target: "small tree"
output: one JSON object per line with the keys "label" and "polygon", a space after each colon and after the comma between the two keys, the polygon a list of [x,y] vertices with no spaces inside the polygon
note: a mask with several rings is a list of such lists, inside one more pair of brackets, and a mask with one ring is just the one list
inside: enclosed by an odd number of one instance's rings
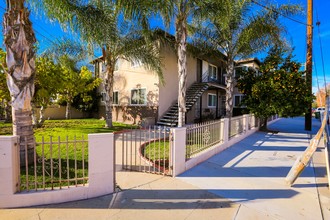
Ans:
{"label": "small tree", "polygon": [[11,107],[9,102],[10,100],[10,95],[9,91],[7,87],[6,77],[5,72],[7,71],[6,68],[6,52],[1,49],[0,50],[0,94],[0,111],[2,115],[1,114],[0,119],[3,115],[6,122],[12,121],[11,120]]}
{"label": "small tree", "polygon": [[89,48],[93,49],[95,46],[102,49],[103,57],[106,67],[105,72],[102,77],[104,88],[106,93],[105,102],[105,116],[106,127],[112,127],[112,111],[114,75],[115,65],[118,59],[123,58],[129,61],[139,60],[143,64],[145,68],[153,70],[158,74],[161,82],[163,82],[161,63],[161,58],[158,50],[154,43],[143,37],[147,31],[136,23],[124,20],[120,11],[116,6],[117,1],[101,1],[89,0],[83,1],[61,0],[35,0],[38,6],[42,6],[47,15],[52,19],[56,19],[66,28],[70,28],[73,32],[78,33],[82,40],[88,44]]}
{"label": "small tree", "polygon": [[308,86],[305,81],[304,76],[304,72],[299,70],[301,65],[295,61],[292,60],[292,54],[285,56],[285,52],[281,49],[277,48],[272,48],[260,67],[260,74],[250,69],[250,70],[244,73],[238,81],[237,85],[241,93],[245,94],[243,104],[247,106],[247,109],[261,119],[261,130],[267,130],[267,118],[275,114],[278,114],[282,117],[292,117],[301,115],[306,112],[309,105],[307,105],[313,101],[314,96],[308,92]]}
{"label": "small tree", "polygon": [[301,8],[297,5],[286,4],[278,7],[270,4],[267,9],[256,10],[255,6],[251,0],[232,0],[230,1],[224,1],[216,6],[216,10],[210,10],[209,20],[197,21],[195,25],[194,44],[206,53],[219,50],[226,55],[225,63],[226,81],[226,117],[232,117],[233,105],[233,94],[235,83],[234,76],[235,64],[235,60],[245,58],[269,49],[272,45],[280,45],[285,41],[281,38],[281,34],[285,31],[285,27],[280,23],[279,14],[286,15],[293,15],[299,12]]}
{"label": "small tree", "polygon": [[61,100],[66,102],[66,113],[65,118],[70,120],[71,116],[71,106],[76,96],[80,95],[83,100],[87,102],[93,98],[88,95],[88,93],[100,85],[101,79],[98,78],[94,79],[91,72],[86,66],[81,67],[80,70],[77,68],[77,64],[75,60],[65,55],[59,58],[59,62],[61,73],[63,78],[63,82],[61,87],[57,90]]}
{"label": "small tree", "polygon": [[44,110],[52,101],[56,99],[57,94],[60,88],[63,84],[63,76],[62,78],[59,65],[55,64],[51,58],[47,57],[40,57],[36,59],[36,67],[35,90],[35,95],[32,101],[34,107],[40,107],[39,121],[34,114],[33,119],[34,126],[41,127],[45,119],[44,116]]}

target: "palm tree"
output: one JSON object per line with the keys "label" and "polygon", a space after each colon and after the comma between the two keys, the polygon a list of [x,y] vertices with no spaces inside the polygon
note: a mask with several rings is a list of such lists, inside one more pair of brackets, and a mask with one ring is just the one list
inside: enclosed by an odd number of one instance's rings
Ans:
{"label": "palm tree", "polygon": [[132,1],[119,0],[118,5],[123,9],[126,16],[136,18],[146,27],[149,18],[158,14],[162,16],[166,26],[170,26],[173,17],[175,21],[175,34],[178,63],[178,77],[179,81],[178,102],[178,127],[181,127],[185,125],[185,120],[186,106],[185,99],[186,95],[187,63],[187,48],[188,26],[188,18],[193,17],[198,17],[199,19],[207,15],[209,10],[212,10],[213,6],[220,2],[215,0],[211,1],[189,0],[180,0],[176,1],[170,0],[164,0],[152,1],[152,5],[149,0]]}
{"label": "palm tree", "polygon": [[38,1],[43,7],[49,17],[57,19],[63,26],[71,28],[75,32],[79,33],[80,37],[86,42],[90,48],[100,47],[103,53],[102,59],[106,65],[106,70],[103,76],[103,81],[106,94],[105,104],[106,116],[106,127],[112,127],[112,110],[113,90],[115,65],[118,59],[122,58],[130,61],[139,60],[147,68],[156,71],[162,81],[161,63],[158,51],[154,43],[146,40],[143,36],[145,30],[141,28],[135,23],[124,20],[115,6],[115,1],[96,1],[90,0],[81,2],[77,1],[64,0],[58,1],[50,0]]}
{"label": "palm tree", "polygon": [[[24,154],[26,145],[28,150],[28,161],[33,162],[33,151],[35,144],[33,133],[31,105],[31,100],[34,94],[35,62],[34,64],[35,54],[35,49],[34,44],[36,41],[34,32],[29,17],[29,11],[24,7],[25,0],[7,0],[7,10],[4,16],[4,42],[7,54],[6,57],[8,70],[6,71],[8,88],[10,92],[12,109],[13,131],[13,135],[16,135],[20,137],[20,145],[21,155]],[[21,165],[24,158],[21,156],[21,161]]]}
{"label": "palm tree", "polygon": [[270,5],[265,9],[256,12],[252,0],[224,0],[220,6],[221,14],[217,9],[209,11],[210,15],[208,20],[201,22],[199,21],[195,22],[194,44],[200,48],[204,48],[205,52],[219,50],[226,55],[226,86],[226,117],[231,117],[233,109],[234,69],[235,71],[235,60],[248,57],[252,55],[265,50],[273,45],[280,45],[285,46],[281,35],[286,28],[279,22],[279,15],[293,15],[300,11],[299,5],[282,5],[278,8]]}

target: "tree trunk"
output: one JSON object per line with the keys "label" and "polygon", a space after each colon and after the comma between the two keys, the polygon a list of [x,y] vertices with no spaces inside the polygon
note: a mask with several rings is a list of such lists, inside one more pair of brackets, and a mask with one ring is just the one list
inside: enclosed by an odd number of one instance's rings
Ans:
{"label": "tree trunk", "polygon": [[185,100],[186,96],[186,83],[187,75],[186,70],[187,66],[186,57],[186,48],[187,32],[186,21],[187,19],[185,13],[186,7],[185,2],[180,4],[180,13],[177,18],[176,25],[176,41],[177,45],[178,65],[178,78],[179,82],[178,99],[178,127],[183,127],[185,124],[186,104]]}
{"label": "tree trunk", "polygon": [[260,126],[259,130],[262,131],[268,131],[267,126],[268,120],[267,116],[266,118],[260,118]]}
{"label": "tree trunk", "polygon": [[7,0],[7,11],[4,15],[4,20],[3,24],[4,28],[4,42],[7,52],[6,57],[8,69],[7,82],[11,97],[13,124],[13,134],[20,136],[21,161],[21,165],[26,165],[23,163],[26,145],[28,149],[28,161],[30,164],[33,160],[33,151],[35,144],[33,133],[31,107],[31,100],[34,94],[35,60],[34,44],[36,41],[35,37],[29,17],[29,12],[24,6],[24,0]]}
{"label": "tree trunk", "polygon": [[32,102],[31,104],[32,108],[31,112],[32,122],[33,127],[38,127],[38,121],[36,113],[36,107],[34,103]]}
{"label": "tree trunk", "polygon": [[40,117],[39,115],[38,126],[41,127],[42,126],[45,120],[44,114],[45,112],[45,107],[43,106],[42,105],[39,111],[39,113]]}
{"label": "tree trunk", "polygon": [[106,128],[110,128],[113,126],[112,122],[112,113],[113,93],[113,74],[114,70],[113,65],[111,61],[111,57],[109,54],[106,59],[107,64],[106,67],[106,71],[104,80],[104,84],[106,96],[105,103],[105,113],[106,117],[105,118],[106,122],[105,126]]}
{"label": "tree trunk", "polygon": [[66,110],[65,118],[68,120],[69,119],[71,119],[71,102],[69,101],[67,101]]}
{"label": "tree trunk", "polygon": [[233,98],[234,82],[233,80],[234,76],[234,62],[233,60],[229,55],[228,58],[226,69],[227,74],[226,79],[226,116],[227,118],[231,118],[232,117],[233,109]]}

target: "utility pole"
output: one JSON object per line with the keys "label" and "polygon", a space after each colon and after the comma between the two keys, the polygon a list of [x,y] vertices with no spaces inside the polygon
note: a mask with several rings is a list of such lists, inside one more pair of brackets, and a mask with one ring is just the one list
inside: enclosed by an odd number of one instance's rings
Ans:
{"label": "utility pole", "polygon": [[[306,82],[308,87],[309,93],[312,93],[312,49],[313,29],[313,0],[307,0],[307,46],[306,67]],[[312,123],[312,103],[309,103],[308,110],[305,114],[305,130],[311,131]]]}

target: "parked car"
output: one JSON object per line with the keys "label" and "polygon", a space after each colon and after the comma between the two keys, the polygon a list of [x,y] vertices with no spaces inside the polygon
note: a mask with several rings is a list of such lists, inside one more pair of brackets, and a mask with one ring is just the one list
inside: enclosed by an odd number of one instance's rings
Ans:
{"label": "parked car", "polygon": [[325,107],[319,107],[314,111],[317,112],[324,113],[325,109]]}

